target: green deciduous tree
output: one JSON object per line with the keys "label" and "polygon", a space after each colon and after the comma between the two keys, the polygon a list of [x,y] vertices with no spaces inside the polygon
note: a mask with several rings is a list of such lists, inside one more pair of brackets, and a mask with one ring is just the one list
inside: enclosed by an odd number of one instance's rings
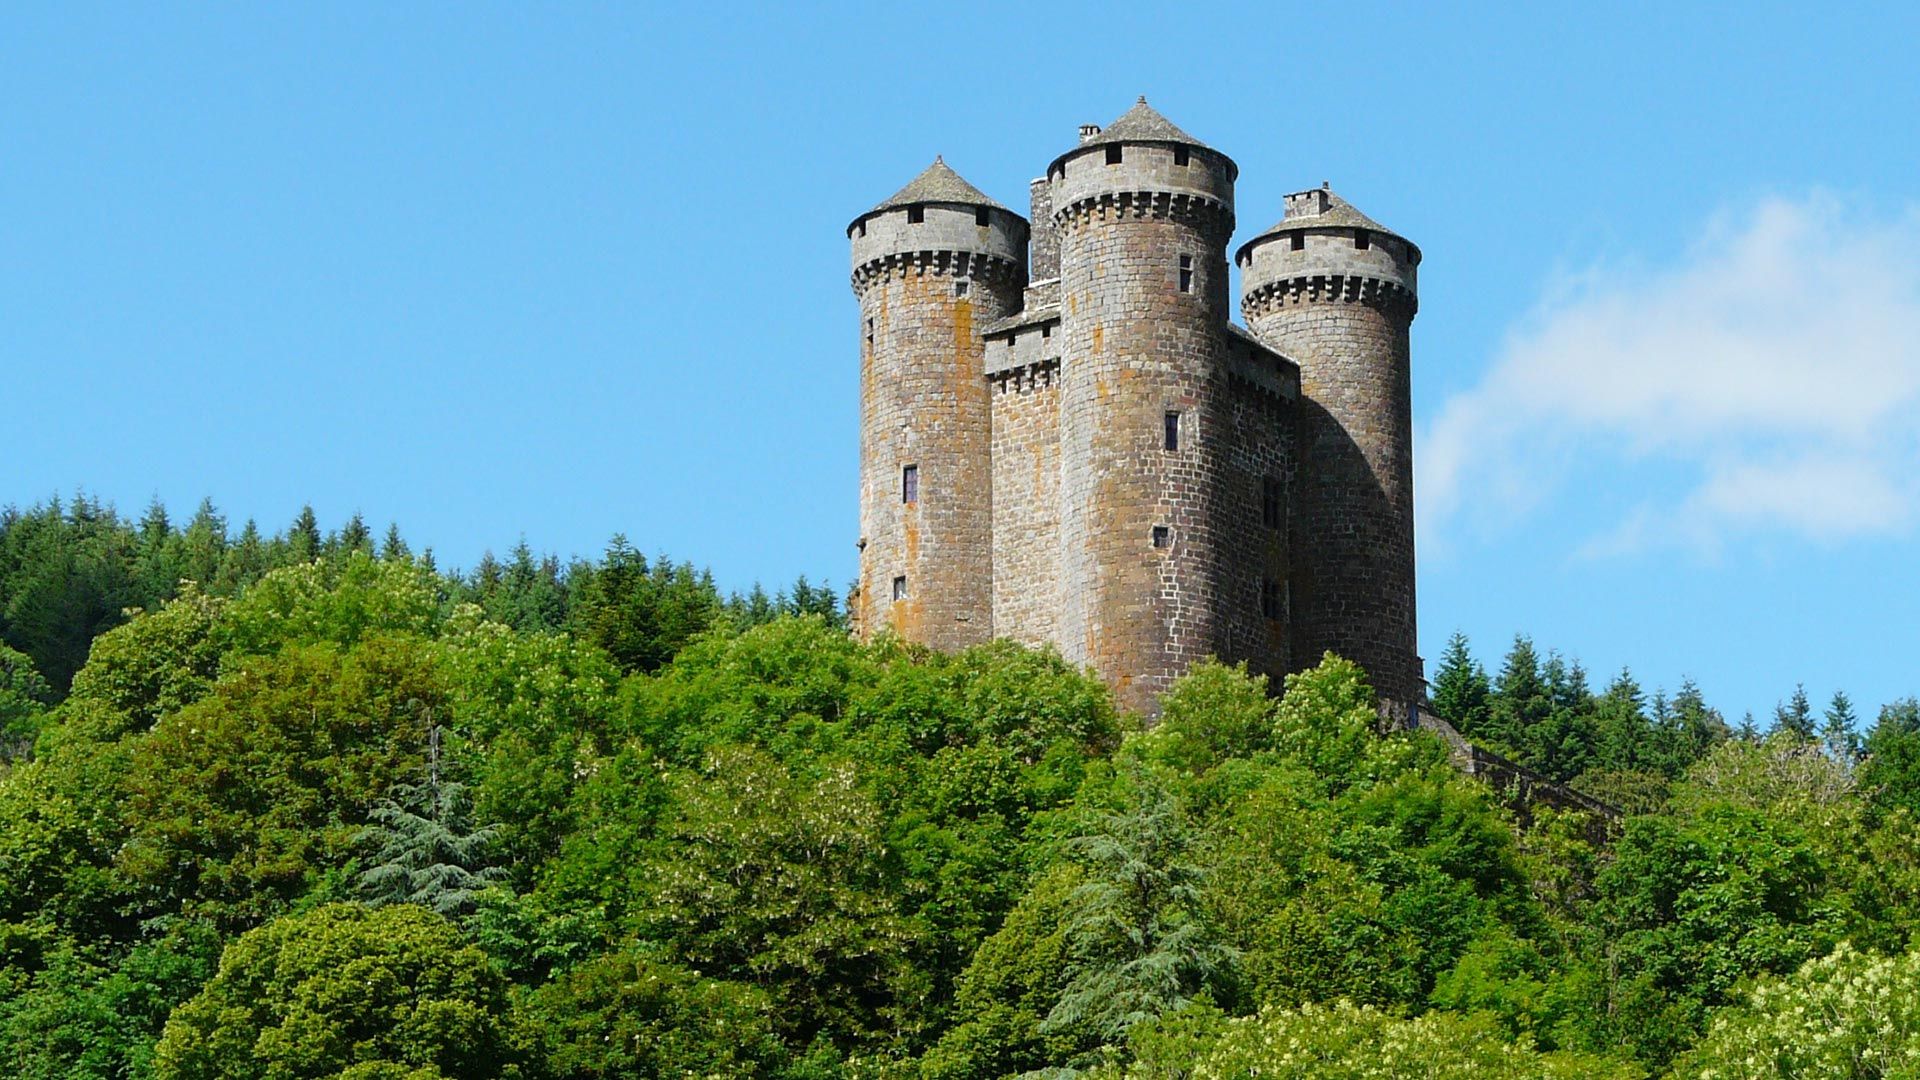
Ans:
{"label": "green deciduous tree", "polygon": [[447,1077],[504,1077],[514,1062],[507,1031],[505,986],[482,952],[464,941],[451,922],[412,904],[370,909],[354,904],[332,904],[304,914],[286,916],[240,936],[223,953],[217,974],[196,997],[174,1010],[156,1049],[154,1074],[160,1080],[297,1080],[332,1077],[354,1067],[361,1075],[387,1076],[393,1068],[436,1070]]}
{"label": "green deciduous tree", "polygon": [[524,997],[517,1011],[524,1037],[533,1045],[539,1074],[556,1080],[652,1080],[665,1077],[756,1078],[776,1073],[786,1053],[772,1023],[773,1004],[764,991],[746,984],[708,979],[631,946],[608,952],[575,968]]}
{"label": "green deciduous tree", "polygon": [[1770,1080],[1777,1077],[1818,1077],[1839,1080],[1888,1080],[1920,1074],[1920,951],[1888,958],[1858,952],[1842,944],[1826,957],[1812,960],[1788,977],[1761,984],[1744,1004],[1718,1015],[1701,1046],[1684,1057],[1673,1072],[1676,1077],[1723,1078],[1727,1080]]}

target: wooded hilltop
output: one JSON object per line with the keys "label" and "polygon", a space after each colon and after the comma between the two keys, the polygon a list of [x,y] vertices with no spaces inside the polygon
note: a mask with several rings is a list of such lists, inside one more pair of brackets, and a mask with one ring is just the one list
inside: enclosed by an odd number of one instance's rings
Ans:
{"label": "wooded hilltop", "polygon": [[775,593],[722,594],[707,573],[615,539],[599,559],[564,562],[520,546],[459,573],[357,519],[326,533],[309,508],[282,532],[231,528],[210,503],[179,525],[156,503],[137,522],[79,496],[0,513],[0,1074],[28,1079],[397,1080],[731,1077],[819,1078],[1908,1077],[1920,1075],[1920,701],[1907,697],[1864,717],[1843,693],[1819,707],[1796,688],[1771,718],[1728,722],[1693,684],[1649,693],[1624,670],[1596,690],[1579,663],[1517,637],[1491,675],[1458,634],[1433,671],[1433,708],[1477,743],[1625,810],[1618,822],[1506,805],[1502,793],[1456,771],[1431,735],[1381,731],[1365,672],[1333,655],[1279,687],[1213,663],[1177,683],[1150,729],[1054,654],[999,642],[954,655],[848,637],[834,591],[802,578]]}

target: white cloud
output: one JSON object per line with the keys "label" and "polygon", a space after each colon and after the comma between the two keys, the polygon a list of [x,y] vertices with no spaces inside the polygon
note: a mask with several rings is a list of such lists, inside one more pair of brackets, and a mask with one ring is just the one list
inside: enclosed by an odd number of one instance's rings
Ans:
{"label": "white cloud", "polygon": [[1562,284],[1513,332],[1481,384],[1447,400],[1419,436],[1417,489],[1424,536],[1444,532],[1470,508],[1476,516],[1518,517],[1563,494],[1570,461],[1663,466],[1682,477],[1684,494],[1642,503],[1615,528],[1585,545],[1585,555],[1606,555],[1669,542],[1715,551],[1732,537],[1760,530],[1781,530],[1825,540],[1901,532],[1920,515],[1920,216],[1875,222],[1850,217],[1834,198],[1816,196],[1800,200],[1772,199],[1712,222],[1676,267],[1653,271],[1601,267]]}

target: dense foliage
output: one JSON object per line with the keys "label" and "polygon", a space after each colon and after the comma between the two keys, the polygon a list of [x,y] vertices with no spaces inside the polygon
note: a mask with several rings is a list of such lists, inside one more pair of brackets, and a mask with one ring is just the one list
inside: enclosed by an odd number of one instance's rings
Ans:
{"label": "dense foliage", "polygon": [[1051,655],[997,642],[953,656],[844,634],[829,596],[800,582],[782,598],[722,598],[702,574],[613,545],[601,561],[565,567],[525,553],[456,577],[359,527],[233,540],[207,509],[187,528],[128,526],[88,505],[11,514],[0,525],[0,736],[0,1073],[30,1078],[838,1077],[1893,1076],[1911,1073],[1920,909],[1920,704],[1897,701],[1865,732],[1786,703],[1770,735],[1728,728],[1691,687],[1649,704],[1626,676],[1596,696],[1573,666],[1519,642],[1494,681],[1458,640],[1441,669],[1435,704],[1470,733],[1542,772],[1594,785],[1633,811],[1617,823],[1505,804],[1501,793],[1459,773],[1429,736],[1382,732],[1365,673],[1335,656],[1273,688],[1237,668],[1203,664],[1176,685],[1151,729],[1115,711],[1105,687]]}

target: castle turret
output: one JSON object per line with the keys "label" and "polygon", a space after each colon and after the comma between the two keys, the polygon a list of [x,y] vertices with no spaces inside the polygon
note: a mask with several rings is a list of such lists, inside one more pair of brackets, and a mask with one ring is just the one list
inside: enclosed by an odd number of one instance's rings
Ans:
{"label": "castle turret", "polygon": [[1421,257],[1418,247],[1371,220],[1324,187],[1287,196],[1284,219],[1240,248],[1235,258],[1243,273],[1243,313],[1249,328],[1263,342],[1299,364],[1301,397],[1297,423],[1300,479],[1292,502],[1296,545],[1290,589],[1296,663],[1311,663],[1329,649],[1364,666],[1382,698],[1404,708],[1420,701],[1423,687],[1415,635],[1415,583],[1409,329],[1417,307],[1416,269]]}
{"label": "castle turret", "polygon": [[1240,599],[1219,596],[1224,554],[1216,532],[1219,466],[1224,449],[1223,411],[1228,290],[1225,246],[1233,227],[1234,162],[1172,125],[1142,100],[1109,127],[1084,127],[1080,144],[1051,163],[1046,177],[1059,261],[1059,297],[1062,338],[1060,424],[1062,565],[1058,641],[1067,659],[1090,665],[1113,685],[1123,706],[1151,713],[1161,692],[1196,659],[1222,652],[1219,604]]}
{"label": "castle turret", "polygon": [[910,640],[949,650],[989,640],[991,629],[991,462],[989,401],[980,328],[1019,309],[1024,282],[1029,226],[1023,218],[994,202],[938,159],[907,186],[851,223],[852,283],[861,307],[861,553],[858,598],[850,615],[863,636],[889,629]]}

